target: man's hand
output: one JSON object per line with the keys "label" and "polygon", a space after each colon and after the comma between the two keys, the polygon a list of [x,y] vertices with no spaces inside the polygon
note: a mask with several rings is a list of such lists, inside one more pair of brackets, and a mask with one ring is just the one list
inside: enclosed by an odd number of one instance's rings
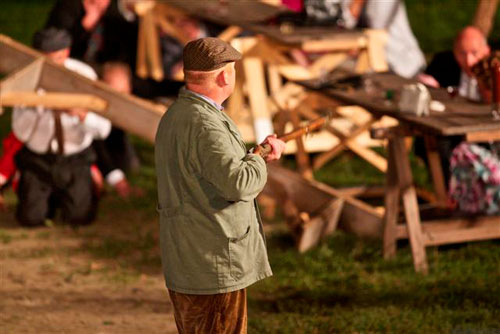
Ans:
{"label": "man's hand", "polygon": [[81,22],[82,25],[85,30],[89,31],[93,30],[99,21],[106,11],[110,3],[110,0],[83,0],[83,7],[84,5],[85,14]]}
{"label": "man's hand", "polygon": [[87,109],[83,108],[73,108],[71,109],[66,111],[69,115],[73,116],[77,116],[80,120],[82,122],[84,121],[87,115],[88,111]]}
{"label": "man's hand", "polygon": [[284,150],[286,145],[284,141],[278,139],[276,134],[272,134],[272,135],[267,136],[265,140],[261,143],[261,146],[266,144],[270,145],[272,149],[270,153],[266,156],[264,158],[266,162],[270,162],[272,161],[279,160]]}

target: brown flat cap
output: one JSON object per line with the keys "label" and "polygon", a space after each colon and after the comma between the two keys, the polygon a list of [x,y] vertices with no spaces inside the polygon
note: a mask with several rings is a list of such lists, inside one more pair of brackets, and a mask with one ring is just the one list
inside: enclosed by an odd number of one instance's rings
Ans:
{"label": "brown flat cap", "polygon": [[183,54],[184,70],[189,71],[211,71],[222,67],[226,64],[241,59],[241,54],[229,44],[217,38],[208,37],[195,40],[190,42],[184,47]]}

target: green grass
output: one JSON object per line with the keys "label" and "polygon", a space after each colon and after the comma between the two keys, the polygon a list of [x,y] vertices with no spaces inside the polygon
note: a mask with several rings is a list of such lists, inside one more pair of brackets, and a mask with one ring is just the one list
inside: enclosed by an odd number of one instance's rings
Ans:
{"label": "green grass", "polygon": [[408,247],[401,248],[395,260],[386,261],[382,260],[380,243],[364,241],[348,235],[338,233],[321,246],[303,255],[299,255],[293,250],[291,238],[287,234],[270,237],[270,260],[275,276],[258,284],[250,289],[249,311],[251,332],[258,333],[449,333],[453,328],[500,329],[500,249],[497,243],[491,242],[472,244],[443,252],[429,252],[430,272],[428,276],[417,275],[413,270],[411,255]]}

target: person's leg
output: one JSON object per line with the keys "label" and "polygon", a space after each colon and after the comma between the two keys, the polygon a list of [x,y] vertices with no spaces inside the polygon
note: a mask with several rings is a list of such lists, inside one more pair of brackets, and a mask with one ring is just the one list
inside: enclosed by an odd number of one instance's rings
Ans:
{"label": "person's leg", "polygon": [[38,226],[43,225],[48,213],[48,204],[52,189],[51,185],[45,182],[34,172],[30,170],[22,170],[18,190],[18,203],[16,217],[19,223],[24,226]]}
{"label": "person's leg", "polygon": [[62,220],[73,225],[88,225],[95,219],[97,204],[97,200],[93,189],[90,165],[84,164],[77,166],[67,166],[67,168],[71,168],[71,181],[63,188],[59,189],[60,204],[62,209]]}
{"label": "person's leg", "polygon": [[234,292],[211,295],[200,295],[184,294],[169,290],[170,297],[174,308],[174,314],[178,330],[180,334],[199,334],[203,333],[226,334],[247,334],[247,312],[246,289],[242,289]]}

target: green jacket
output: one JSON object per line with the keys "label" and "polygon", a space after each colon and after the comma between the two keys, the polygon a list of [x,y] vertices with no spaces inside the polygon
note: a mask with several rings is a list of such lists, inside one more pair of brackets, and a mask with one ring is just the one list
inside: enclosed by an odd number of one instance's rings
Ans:
{"label": "green jacket", "polygon": [[212,294],[230,292],[244,288],[272,274],[268,260],[261,220],[255,199],[264,187],[267,180],[267,171],[265,162],[260,156],[246,153],[245,145],[237,128],[229,117],[207,101],[187,90],[183,89],[174,103],[160,121],[156,137],[155,151],[160,220],[160,241],[163,271],[168,288],[181,293],[192,294]]}

